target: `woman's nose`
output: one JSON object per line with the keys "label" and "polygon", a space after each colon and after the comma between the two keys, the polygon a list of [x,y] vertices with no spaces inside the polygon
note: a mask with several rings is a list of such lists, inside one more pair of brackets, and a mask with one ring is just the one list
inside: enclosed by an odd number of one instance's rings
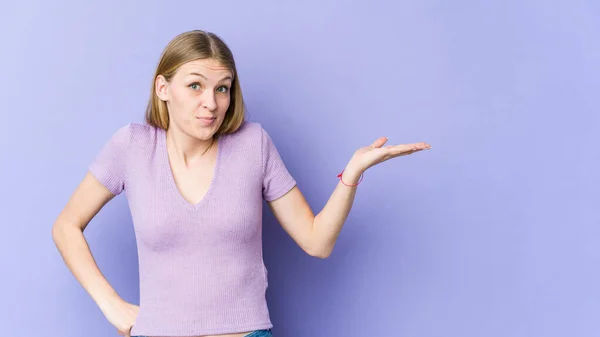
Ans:
{"label": "woman's nose", "polygon": [[201,97],[201,102],[202,106],[208,110],[212,111],[216,109],[216,102],[214,93],[206,91],[205,91],[203,95]]}

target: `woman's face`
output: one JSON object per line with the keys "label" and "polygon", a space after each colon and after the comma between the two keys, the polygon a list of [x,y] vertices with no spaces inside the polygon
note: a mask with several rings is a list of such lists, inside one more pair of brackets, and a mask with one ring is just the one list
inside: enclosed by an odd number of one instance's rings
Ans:
{"label": "woman's face", "polygon": [[170,129],[173,125],[190,136],[203,140],[211,139],[220,127],[224,119],[230,103],[230,93],[233,77],[229,69],[213,59],[202,59],[188,62],[179,67],[170,82],[166,81],[163,76],[158,76],[156,82],[156,89],[158,97],[166,102],[169,111]]}

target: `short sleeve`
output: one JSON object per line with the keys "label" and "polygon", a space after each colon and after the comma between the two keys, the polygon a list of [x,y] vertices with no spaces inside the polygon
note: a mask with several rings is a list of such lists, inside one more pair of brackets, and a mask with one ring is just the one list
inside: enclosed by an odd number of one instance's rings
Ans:
{"label": "short sleeve", "polygon": [[109,190],[116,195],[120,194],[125,188],[125,182],[128,153],[131,141],[131,125],[129,124],[118,129],[103,147],[89,167],[89,171]]}
{"label": "short sleeve", "polygon": [[261,127],[261,139],[263,179],[263,198],[267,201],[272,201],[279,198],[291,190],[297,183],[288,170],[272,140],[268,133]]}

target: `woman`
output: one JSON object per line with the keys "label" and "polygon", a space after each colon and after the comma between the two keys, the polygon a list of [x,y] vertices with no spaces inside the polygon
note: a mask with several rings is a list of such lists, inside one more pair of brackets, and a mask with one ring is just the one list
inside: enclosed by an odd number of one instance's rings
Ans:
{"label": "woman", "polygon": [[[370,146],[358,149],[338,177],[340,181],[323,210],[315,216],[288,171],[270,137],[260,124],[245,120],[242,92],[233,56],[226,44],[214,34],[201,31],[190,31],[175,37],[164,50],[153,79],[145,124],[128,124],[117,131],[99,153],[53,226],[53,238],[67,266],[122,336],[270,336],[272,327],[266,302],[267,272],[263,262],[261,237],[262,221],[262,199],[266,200],[278,221],[298,245],[311,256],[325,258],[330,255],[353,202],[356,189],[366,169],[387,159],[431,148],[425,143],[383,147],[387,140],[384,136]],[[131,212],[137,241],[140,272],[140,307],[128,303],[119,297],[98,269],[83,235],[85,227],[107,202],[125,190]]]}

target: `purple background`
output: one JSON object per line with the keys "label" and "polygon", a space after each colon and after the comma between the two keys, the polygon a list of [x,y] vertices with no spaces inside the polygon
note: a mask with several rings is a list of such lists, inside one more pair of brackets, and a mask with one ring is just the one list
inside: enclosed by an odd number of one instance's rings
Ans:
{"label": "purple background", "polygon": [[[391,143],[430,142],[433,150],[389,161],[368,170],[332,257],[323,261],[305,255],[280,228],[265,205],[265,257],[270,279],[268,295],[276,336],[294,337],[317,336],[504,337],[597,336],[600,326],[599,128],[600,46],[599,2],[587,1],[360,1],[263,1],[206,2],[128,1],[4,1],[0,16],[2,121],[0,136],[2,192],[0,196],[0,264],[1,316],[2,336],[95,337],[118,335],[67,269],[51,241],[51,226],[97,152],[117,128],[129,122],[142,122],[154,67],[163,48],[177,33],[192,29],[204,29],[221,34],[235,54],[251,120],[263,123],[316,213],[325,204],[337,182],[336,176],[357,148],[385,135]],[[138,303],[136,240],[125,197],[117,197],[92,221],[86,234],[101,270],[124,299]]]}

